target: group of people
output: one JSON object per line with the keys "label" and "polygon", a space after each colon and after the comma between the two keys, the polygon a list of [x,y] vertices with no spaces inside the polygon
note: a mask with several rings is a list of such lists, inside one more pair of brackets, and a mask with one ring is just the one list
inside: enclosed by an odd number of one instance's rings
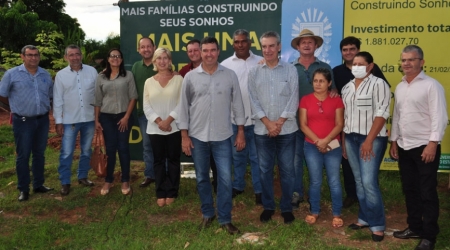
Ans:
{"label": "group of people", "polygon": [[[17,156],[16,165],[18,177],[19,201],[28,200],[30,178],[28,162],[32,154],[33,192],[45,192],[53,190],[43,185],[44,154],[48,130],[48,114],[52,97],[57,133],[62,136],[59,170],[62,196],[70,193],[71,167],[76,138],[79,132],[81,151],[78,172],[78,182],[86,187],[94,184],[87,178],[92,140],[95,131],[103,132],[107,157],[107,175],[100,195],[108,194],[114,180],[114,169],[118,152],[121,169],[121,190],[124,195],[130,193],[130,157],[128,140],[132,123],[132,110],[136,108],[143,139],[144,179],[139,187],[145,187],[154,182],[158,206],[170,205],[177,199],[180,182],[180,153],[193,157],[198,191],[201,202],[202,219],[200,229],[208,228],[216,218],[213,195],[215,190],[218,222],[231,235],[240,231],[231,221],[232,199],[245,191],[246,162],[250,162],[255,203],[263,206],[260,222],[270,221],[276,209],[273,185],[275,158],[278,166],[282,193],[279,205],[285,224],[295,221],[293,209],[298,208],[304,197],[303,181],[304,161],[309,174],[309,194],[310,212],[304,220],[313,225],[319,216],[323,169],[325,168],[332,201],[332,227],[342,227],[344,223],[341,217],[342,208],[359,202],[358,221],[349,225],[351,229],[357,230],[369,227],[373,241],[383,241],[386,224],[378,174],[388,142],[386,122],[390,115],[391,94],[390,86],[369,52],[360,51],[360,40],[354,37],[345,37],[340,44],[344,64],[333,68],[313,55],[324,40],[306,28],[291,42],[291,46],[301,54],[294,63],[280,61],[281,40],[278,33],[269,30],[260,36],[263,57],[252,54],[249,32],[241,28],[233,33],[233,55],[219,64],[219,43],[213,36],[191,41],[185,46],[190,62],[177,73],[173,70],[171,52],[164,48],[156,48],[153,40],[146,37],[140,39],[138,50],[143,59],[134,64],[131,71],[125,71],[122,52],[118,49],[109,50],[106,69],[97,75],[95,69],[82,63],[81,49],[74,45],[67,46],[64,57],[70,65],[58,72],[53,86],[49,73],[38,66],[40,53],[35,46],[27,45],[21,51],[23,64],[6,72],[0,84],[0,98],[11,105]],[[424,57],[422,49],[415,45],[409,45],[401,51],[400,61],[404,76],[396,90],[391,133],[391,156],[398,160],[403,189],[405,194],[409,227],[393,235],[399,239],[422,238],[416,249],[433,249],[439,229],[437,222],[439,203],[436,190],[441,141],[447,124],[446,100],[442,86],[423,72]],[[342,164],[346,197],[344,202],[339,173]],[[214,182],[210,183],[209,169],[213,170]]]}

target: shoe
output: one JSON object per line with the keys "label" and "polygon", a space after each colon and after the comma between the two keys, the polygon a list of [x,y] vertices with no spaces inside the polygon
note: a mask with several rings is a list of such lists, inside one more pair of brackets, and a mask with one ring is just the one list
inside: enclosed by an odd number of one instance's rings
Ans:
{"label": "shoe", "polygon": [[358,202],[359,201],[355,198],[351,197],[346,197],[343,203],[343,208],[348,208],[350,207],[354,204]]}
{"label": "shoe", "polygon": [[256,193],[255,196],[255,204],[257,205],[261,205],[262,207],[262,196],[261,198],[262,194],[260,193]]}
{"label": "shoe", "polygon": [[25,201],[29,199],[29,192],[23,192],[21,191],[19,195],[18,200],[20,202]]}
{"label": "shoe", "polygon": [[229,223],[221,225],[221,228],[226,230],[230,235],[234,235],[240,233],[240,230],[231,223]]}
{"label": "shoe", "polygon": [[284,212],[282,214],[281,212],[281,216],[284,218],[284,222],[285,224],[289,224],[292,223],[295,219],[295,218],[292,212]]}
{"label": "shoe", "polygon": [[421,239],[419,243],[416,247],[415,250],[433,250],[435,246],[435,243],[430,241],[426,239]]}
{"label": "shoe", "polygon": [[372,240],[375,242],[381,242],[384,238],[384,233],[383,235],[379,235],[375,234],[372,233]]}
{"label": "shoe", "polygon": [[239,195],[243,193],[245,191],[238,190],[234,188],[232,190],[232,198],[234,198]]}
{"label": "shoe", "polygon": [[110,190],[111,186],[112,188],[112,183],[105,182],[101,190],[101,195],[103,195],[103,196],[108,194]]}
{"label": "shoe", "polygon": [[146,177],[143,182],[138,186],[141,187],[146,187],[150,185],[151,183],[155,182],[155,180],[151,178],[148,178]]}
{"label": "shoe", "polygon": [[47,187],[43,185],[39,187],[34,189],[34,191],[33,189],[34,193],[46,193],[55,189]]}
{"label": "shoe", "polygon": [[209,218],[203,218],[201,224],[199,226],[199,230],[205,229],[211,226],[212,222],[215,220],[216,216],[215,215]]}
{"label": "shoe", "polygon": [[415,233],[408,228],[404,229],[406,230],[394,232],[393,235],[395,238],[404,239],[416,238],[420,238],[420,235],[416,233]]}
{"label": "shoe", "polygon": [[68,184],[64,184],[61,189],[60,192],[61,195],[64,196],[68,195],[70,192],[70,186],[72,185]]}
{"label": "shoe", "polygon": [[264,210],[260,216],[260,221],[262,222],[266,222],[270,221],[273,214],[274,214],[274,210]]}
{"label": "shoe", "polygon": [[171,205],[173,202],[174,204],[175,198],[166,198],[165,201],[166,206],[167,205]]}
{"label": "shoe", "polygon": [[81,178],[83,179],[79,179],[78,182],[78,183],[87,187],[92,186],[94,186],[94,183],[86,178]]}
{"label": "shoe", "polygon": [[121,190],[123,195],[128,195],[130,193],[131,189],[130,184],[129,186],[129,182],[123,182],[122,185]]}
{"label": "shoe", "polygon": [[166,199],[164,198],[158,198],[157,201],[157,205],[160,207],[162,207],[166,205]]}
{"label": "shoe", "polygon": [[298,194],[300,193],[294,192],[292,196],[291,203],[291,204],[293,208],[293,209],[297,209],[299,208],[299,204],[304,201],[302,197]]}
{"label": "shoe", "polygon": [[353,230],[359,230],[364,228],[368,228],[370,226],[368,225],[359,225],[355,223],[353,223],[351,224],[347,227]]}

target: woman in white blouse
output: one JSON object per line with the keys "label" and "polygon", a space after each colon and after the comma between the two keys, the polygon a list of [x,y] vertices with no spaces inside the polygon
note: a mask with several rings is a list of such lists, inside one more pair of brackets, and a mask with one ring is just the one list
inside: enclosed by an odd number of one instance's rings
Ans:
{"label": "woman in white blouse", "polygon": [[385,124],[386,120],[389,116],[389,109],[391,96],[389,87],[383,79],[374,76],[370,73],[374,66],[373,58],[369,52],[360,52],[354,57],[352,71],[355,78],[345,85],[342,91],[342,97],[345,107],[344,119],[345,119],[343,144],[345,145],[343,154],[349,161],[353,173],[355,177],[359,207],[358,222],[350,225],[349,228],[356,230],[368,227],[372,232],[372,237],[373,241],[382,241],[384,237],[385,223],[384,207],[378,181],[378,173],[387,145],[388,138]]}
{"label": "woman in white blouse", "polygon": [[158,48],[154,53],[152,61],[154,66],[154,70],[158,72],[156,75],[146,80],[144,88],[143,107],[148,123],[146,132],[150,137],[154,158],[154,166],[157,203],[159,207],[172,204],[178,195],[180,178],[181,133],[177,127],[175,120],[177,117],[177,107],[183,79],[180,75],[173,75],[172,68],[171,54],[169,50],[165,48]]}

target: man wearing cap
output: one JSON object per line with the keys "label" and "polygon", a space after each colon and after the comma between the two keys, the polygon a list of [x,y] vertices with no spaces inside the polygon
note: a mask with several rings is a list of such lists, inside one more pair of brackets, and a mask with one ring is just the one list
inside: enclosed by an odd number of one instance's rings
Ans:
{"label": "man wearing cap", "polygon": [[[312,84],[313,72],[319,68],[325,68],[332,72],[331,66],[315,57],[314,53],[323,43],[323,39],[320,37],[315,35],[311,30],[303,29],[298,36],[291,41],[292,48],[299,51],[300,56],[297,60],[293,62],[298,74],[299,92],[299,102],[302,97],[313,92],[314,90]],[[295,156],[294,161],[295,176],[294,191],[291,202],[291,203],[294,208],[299,208],[299,203],[303,201],[303,162],[304,158],[303,151],[303,146],[305,137],[302,131],[298,130],[296,134]],[[335,89],[334,80],[332,82],[332,88]]]}

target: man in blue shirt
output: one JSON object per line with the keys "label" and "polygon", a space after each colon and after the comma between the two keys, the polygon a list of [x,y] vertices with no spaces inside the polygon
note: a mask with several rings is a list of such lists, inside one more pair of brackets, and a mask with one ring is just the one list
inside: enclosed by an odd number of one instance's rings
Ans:
{"label": "man in blue shirt", "polygon": [[80,145],[81,151],[78,170],[78,180],[79,184],[89,187],[95,184],[87,179],[88,172],[90,168],[91,147],[95,129],[94,106],[90,105],[94,103],[95,83],[98,73],[92,66],[82,64],[82,54],[80,48],[75,45],[69,45],[65,50],[64,59],[69,62],[69,66],[59,71],[56,75],[53,96],[53,115],[55,119],[57,135],[62,136],[62,142],[58,170],[62,187],[60,191],[61,195],[68,195],[70,191],[71,181],[71,169],[76,140],[79,132],[80,136]]}
{"label": "man in blue shirt", "polygon": [[50,102],[53,92],[53,84],[50,74],[39,66],[40,56],[38,49],[32,45],[25,45],[21,51],[21,57],[24,63],[7,71],[0,82],[0,100],[10,105],[13,115],[12,119],[13,123],[13,130],[15,141],[17,158],[16,159],[16,170],[18,178],[18,188],[20,192],[18,201],[26,201],[29,197],[29,193],[30,175],[29,164],[30,154],[32,156],[33,189],[35,193],[45,193],[54,189],[44,186],[44,171],[45,159],[44,154],[47,144],[49,125],[49,120],[48,113],[50,109]]}

